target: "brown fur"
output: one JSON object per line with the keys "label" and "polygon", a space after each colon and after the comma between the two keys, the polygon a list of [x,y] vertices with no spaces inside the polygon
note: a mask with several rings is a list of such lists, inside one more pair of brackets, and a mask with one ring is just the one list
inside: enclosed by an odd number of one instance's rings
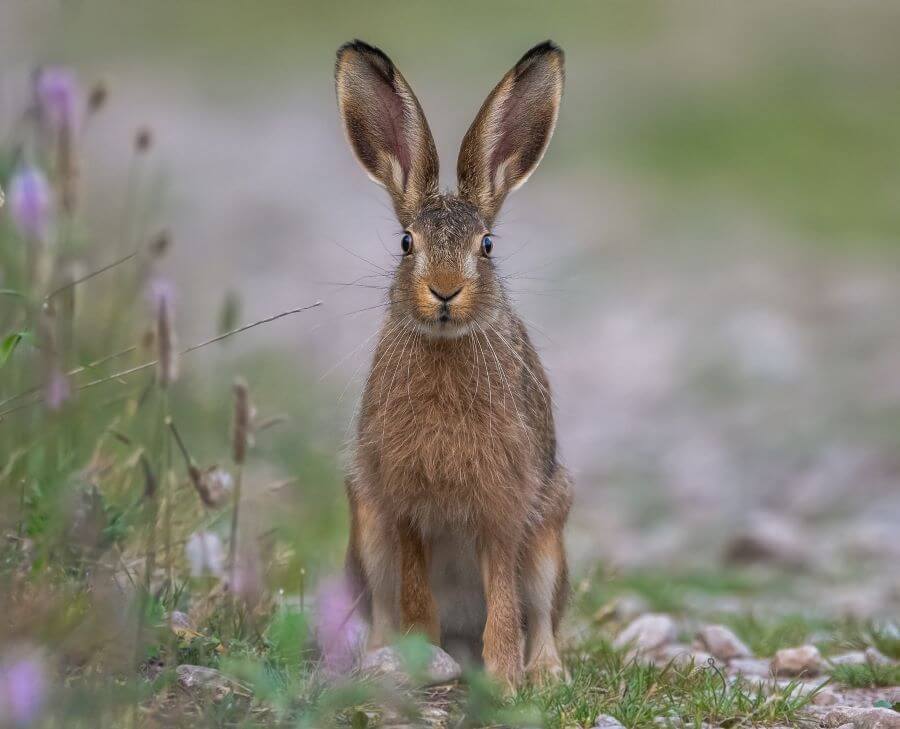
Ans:
{"label": "brown fur", "polygon": [[520,681],[526,649],[530,674],[561,674],[556,634],[568,590],[563,530],[571,502],[569,479],[557,459],[550,386],[523,324],[513,311],[493,261],[480,248],[506,194],[524,181],[542,157],[555,125],[563,82],[563,52],[548,42],[529,51],[490,94],[465,138],[459,161],[460,195],[437,194],[437,163],[430,131],[409,86],[383,52],[356,41],[339,50],[336,77],[344,128],[362,166],[391,192],[399,219],[412,237],[412,251],[400,260],[389,296],[389,307],[362,400],[352,471],[347,484],[352,526],[346,566],[364,595],[363,608],[371,623],[370,646],[382,645],[395,631],[418,630],[447,646],[461,642],[481,652],[487,670],[511,686]]}

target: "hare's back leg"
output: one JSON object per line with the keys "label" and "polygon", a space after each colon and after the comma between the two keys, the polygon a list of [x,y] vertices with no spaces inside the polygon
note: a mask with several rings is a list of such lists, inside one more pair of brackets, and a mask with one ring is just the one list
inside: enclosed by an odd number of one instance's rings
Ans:
{"label": "hare's back leg", "polygon": [[440,617],[442,647],[463,665],[480,664],[482,652],[482,638],[486,617],[486,607],[483,586],[474,541],[463,536],[446,533],[433,538],[431,546],[431,560],[429,574],[432,592],[437,603]]}
{"label": "hare's back leg", "polygon": [[369,625],[368,650],[385,646],[399,625],[398,588],[399,574],[395,556],[397,552],[397,535],[365,500],[361,498],[352,480],[348,479],[347,488],[351,520],[346,566],[348,576],[363,593],[361,604],[363,615],[367,618]]}

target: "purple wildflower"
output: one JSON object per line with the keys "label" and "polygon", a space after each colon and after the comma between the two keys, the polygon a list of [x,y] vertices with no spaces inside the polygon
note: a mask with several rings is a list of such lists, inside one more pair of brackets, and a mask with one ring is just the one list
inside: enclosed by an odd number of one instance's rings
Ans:
{"label": "purple wildflower", "polygon": [[35,80],[35,92],[42,119],[49,128],[58,132],[64,131],[71,132],[75,130],[78,120],[78,86],[75,74],[71,69],[64,67],[47,67],[38,71]]}
{"label": "purple wildflower", "polygon": [[154,316],[156,316],[162,306],[166,306],[169,313],[174,316],[175,290],[175,286],[171,279],[161,276],[155,276],[148,281],[146,294],[149,305]]}
{"label": "purple wildflower", "polygon": [[46,177],[39,168],[27,166],[18,170],[10,181],[9,192],[9,208],[11,218],[16,228],[22,236],[28,239],[44,241],[49,230],[52,214],[52,200],[51,189]]}
{"label": "purple wildflower", "polygon": [[44,389],[44,399],[47,408],[52,411],[57,411],[71,398],[71,389],[69,381],[65,373],[57,367],[54,367],[49,376]]}
{"label": "purple wildflower", "polygon": [[38,719],[46,700],[47,682],[43,664],[35,655],[25,655],[15,658],[9,658],[0,663],[0,725],[23,727],[31,725]]}
{"label": "purple wildflower", "polygon": [[361,653],[365,626],[359,615],[356,599],[346,577],[336,577],[324,581],[318,589],[316,601],[316,636],[322,655],[325,670],[332,675],[348,674],[354,667]]}

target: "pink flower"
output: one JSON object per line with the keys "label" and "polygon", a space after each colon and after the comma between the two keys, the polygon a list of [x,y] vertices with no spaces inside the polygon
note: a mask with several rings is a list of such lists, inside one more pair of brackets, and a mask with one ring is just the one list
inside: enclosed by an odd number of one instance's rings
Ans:
{"label": "pink flower", "polygon": [[58,132],[64,130],[71,131],[75,130],[78,120],[78,84],[74,73],[71,69],[64,67],[46,67],[38,71],[35,78],[35,90],[41,117],[50,129]]}
{"label": "pink flower", "polygon": [[346,577],[336,577],[324,581],[318,588],[316,602],[316,636],[322,655],[325,670],[332,675],[348,674],[354,667],[362,651],[362,642],[365,631],[365,626],[360,616],[356,599]]}
{"label": "pink flower", "polygon": [[33,655],[25,655],[15,658],[8,658],[0,664],[0,726],[11,726],[24,727],[32,724],[38,719],[46,701],[47,683],[44,667],[41,661]]}
{"label": "pink flower", "polygon": [[57,411],[71,398],[71,389],[69,381],[65,373],[56,366],[51,373],[44,387],[44,400],[47,408],[52,411]]}
{"label": "pink flower", "polygon": [[12,221],[19,233],[25,238],[35,240],[45,240],[50,227],[52,215],[52,197],[50,185],[40,168],[27,166],[18,170],[10,181],[9,190],[9,210]]}
{"label": "pink flower", "polygon": [[163,276],[156,276],[151,278],[147,285],[146,297],[151,309],[152,314],[156,316],[162,306],[166,306],[169,314],[174,317],[175,290],[175,286],[172,280]]}

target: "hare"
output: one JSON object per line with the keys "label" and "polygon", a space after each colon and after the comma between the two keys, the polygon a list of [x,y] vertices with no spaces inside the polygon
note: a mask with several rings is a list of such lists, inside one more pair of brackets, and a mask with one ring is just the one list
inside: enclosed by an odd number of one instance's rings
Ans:
{"label": "hare", "polygon": [[557,119],[564,82],[563,50],[548,41],[529,50],[489,94],[464,138],[458,160],[458,193],[439,192],[437,151],[422,109],[406,80],[383,51],[357,40],[338,49],[335,74],[338,106],[350,147],[369,176],[389,191],[403,233],[398,242],[399,260],[389,294],[388,309],[362,398],[347,491],[352,518],[346,571],[363,596],[360,604],[370,624],[368,648],[382,647],[395,634],[418,630],[453,654],[480,655],[488,672],[511,689],[525,677],[540,679],[563,674],[556,636],[569,589],[562,531],[572,502],[570,481],[558,458],[548,380],[523,323],[513,311],[492,257],[495,245],[490,229],[507,194],[524,183],[544,155]]}

